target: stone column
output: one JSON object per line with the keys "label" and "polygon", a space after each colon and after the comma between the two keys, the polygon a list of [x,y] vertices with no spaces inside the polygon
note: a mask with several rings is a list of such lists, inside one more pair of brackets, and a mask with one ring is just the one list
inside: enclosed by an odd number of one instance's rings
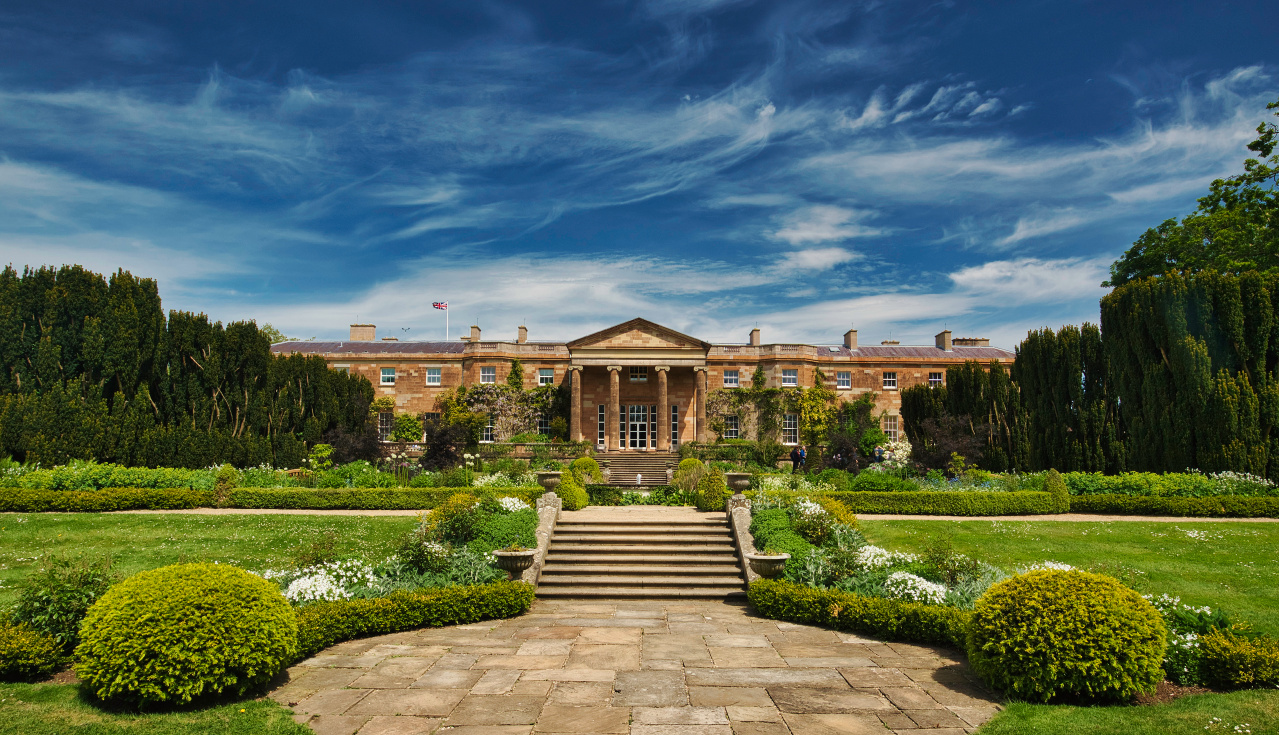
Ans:
{"label": "stone column", "polygon": [[620,373],[623,366],[606,366],[609,373],[609,402],[606,417],[606,436],[608,437],[607,450],[620,450],[619,424],[620,420]]}
{"label": "stone column", "polygon": [[656,447],[657,451],[670,451],[670,431],[671,425],[669,413],[668,378],[669,366],[658,366],[654,368],[658,375],[658,399],[656,423],[657,427]]}
{"label": "stone column", "polygon": [[582,421],[582,366],[569,366],[568,373],[571,381],[570,432],[570,441],[579,442],[583,440]]}
{"label": "stone column", "polygon": [[696,382],[696,442],[703,443],[707,442],[706,421],[707,372],[706,366],[694,367]]}

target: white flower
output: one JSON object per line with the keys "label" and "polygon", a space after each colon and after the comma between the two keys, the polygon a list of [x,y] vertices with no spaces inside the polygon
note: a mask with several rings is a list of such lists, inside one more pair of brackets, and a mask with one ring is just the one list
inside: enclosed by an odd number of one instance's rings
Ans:
{"label": "white flower", "polygon": [[498,499],[498,503],[505,510],[512,513],[531,508],[530,506],[521,499],[512,497],[503,497]]}
{"label": "white flower", "polygon": [[894,598],[932,604],[943,604],[947,590],[944,585],[938,584],[906,572],[895,572],[890,574],[885,583],[885,590]]}
{"label": "white flower", "polygon": [[889,567],[896,564],[911,563],[917,561],[918,557],[912,554],[897,552],[891,552],[873,545],[865,545],[858,550],[855,557],[857,564],[866,569],[875,569]]}
{"label": "white flower", "polygon": [[1040,570],[1072,571],[1076,568],[1068,564],[1052,561],[1043,561],[1024,567],[1020,569],[1021,573]]}

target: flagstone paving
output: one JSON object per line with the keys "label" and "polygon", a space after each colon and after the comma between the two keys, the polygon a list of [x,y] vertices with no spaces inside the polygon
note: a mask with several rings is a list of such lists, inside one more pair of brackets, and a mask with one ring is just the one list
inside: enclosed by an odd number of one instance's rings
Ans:
{"label": "flagstone paving", "polygon": [[629,734],[634,735],[821,735],[882,733],[970,734],[999,709],[998,700],[979,684],[956,649],[895,643],[756,617],[744,604],[713,602],[625,601],[614,603],[538,600],[527,614],[513,619],[387,635],[339,644],[288,670],[288,681],[270,694],[320,735],[414,735],[420,733],[475,735]]}

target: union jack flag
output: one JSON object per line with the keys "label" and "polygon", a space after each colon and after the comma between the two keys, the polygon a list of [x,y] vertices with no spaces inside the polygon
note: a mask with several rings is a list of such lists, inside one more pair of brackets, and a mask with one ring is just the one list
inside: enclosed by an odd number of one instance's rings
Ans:
{"label": "union jack flag", "polygon": [[448,306],[448,302],[440,302],[436,301],[438,302],[433,302],[433,307],[437,309],[443,310],[447,310]]}

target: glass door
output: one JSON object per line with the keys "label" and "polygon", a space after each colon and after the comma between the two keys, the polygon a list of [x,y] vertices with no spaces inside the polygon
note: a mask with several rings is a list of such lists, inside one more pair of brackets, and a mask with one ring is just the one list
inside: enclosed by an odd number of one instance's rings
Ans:
{"label": "glass door", "polygon": [[628,407],[629,413],[629,447],[635,449],[642,449],[648,447],[649,425],[649,407],[645,405],[632,405]]}

